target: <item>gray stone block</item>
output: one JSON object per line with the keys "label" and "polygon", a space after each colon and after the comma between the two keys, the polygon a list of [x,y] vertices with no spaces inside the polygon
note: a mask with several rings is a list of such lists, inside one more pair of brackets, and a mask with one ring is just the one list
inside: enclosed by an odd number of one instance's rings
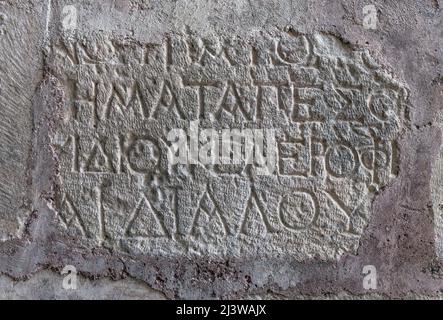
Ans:
{"label": "gray stone block", "polygon": [[[100,295],[107,298],[135,297],[170,298],[438,298],[441,287],[441,146],[442,47],[442,16],[439,2],[366,3],[343,1],[160,1],[45,1],[0,1],[0,240],[0,274],[0,294],[6,298],[90,298]],[[75,269],[83,286],[75,292],[64,293],[62,278],[41,269],[65,270],[66,265]],[[10,284],[21,286],[14,295]],[[123,293],[108,293],[115,287]]]}

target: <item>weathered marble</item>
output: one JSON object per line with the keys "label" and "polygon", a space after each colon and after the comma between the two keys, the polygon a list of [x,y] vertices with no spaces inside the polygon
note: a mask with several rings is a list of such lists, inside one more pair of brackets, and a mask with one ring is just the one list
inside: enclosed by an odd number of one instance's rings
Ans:
{"label": "weathered marble", "polygon": [[[0,261],[0,292],[3,298],[92,298],[95,294],[108,298],[124,297],[106,290],[117,287],[131,297],[176,298],[364,298],[441,297],[442,284],[442,201],[441,128],[443,20],[440,1],[371,2],[376,10],[376,24],[369,29],[364,1],[143,1],[106,1],[22,0],[0,2]],[[59,272],[67,265],[75,267],[83,284],[77,293],[63,293],[59,278],[41,268]],[[376,269],[377,288],[368,289],[363,271]]]}

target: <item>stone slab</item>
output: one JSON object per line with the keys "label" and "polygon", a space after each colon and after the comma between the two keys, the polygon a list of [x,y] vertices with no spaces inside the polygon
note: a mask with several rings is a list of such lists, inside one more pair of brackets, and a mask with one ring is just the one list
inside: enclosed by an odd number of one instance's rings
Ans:
{"label": "stone slab", "polygon": [[42,78],[42,48],[44,37],[44,20],[46,7],[37,1],[31,1],[16,5],[1,1],[0,6],[0,107],[0,169],[0,240],[5,240],[19,236],[22,232],[27,217],[31,210],[29,193],[30,183],[30,163],[32,147],[33,112],[32,107],[32,98]]}
{"label": "stone slab", "polygon": [[[441,127],[436,117],[442,101],[442,19],[439,1],[374,2],[377,26],[368,29],[368,9],[363,1],[200,1],[132,1],[46,0],[42,2],[0,0],[2,39],[0,88],[1,116],[0,215],[0,272],[17,281],[31,277],[42,269],[63,270],[67,264],[76,268],[80,276],[92,280],[86,291],[94,292],[95,279],[107,277],[117,280],[135,278],[170,298],[350,297],[355,298],[439,297],[443,286],[441,257],[440,163]],[[226,157],[222,135],[243,136],[233,144],[232,154]],[[248,153],[250,163],[226,163],[237,151]],[[378,287],[367,289],[367,269],[376,272]],[[52,277],[49,290],[58,284]],[[135,288],[134,280],[122,280]],[[6,289],[11,282],[1,280]]]}

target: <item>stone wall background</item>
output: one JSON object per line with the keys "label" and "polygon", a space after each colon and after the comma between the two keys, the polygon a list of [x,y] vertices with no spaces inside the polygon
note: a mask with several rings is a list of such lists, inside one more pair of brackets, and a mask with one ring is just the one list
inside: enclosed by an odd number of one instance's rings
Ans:
{"label": "stone wall background", "polygon": [[[378,21],[376,29],[367,29],[363,27],[365,1],[140,1],[31,1],[0,1],[0,138],[0,236],[0,295],[4,298],[88,298],[92,297],[115,298],[318,298],[346,297],[351,298],[439,298],[441,294],[441,178],[441,118],[438,114],[442,106],[443,17],[440,0],[391,2],[371,1],[377,10]],[[64,92],[58,86],[49,69],[48,53],[55,38],[63,32],[64,7],[74,5],[78,12],[77,31],[80,35],[98,31],[144,42],[159,42],[167,34],[188,29],[202,37],[216,33],[251,33],[272,28],[292,28],[304,34],[324,33],[333,35],[351,47],[367,49],[376,60],[386,66],[408,88],[410,107],[410,129],[402,135],[398,145],[400,151],[399,172],[396,178],[377,192],[372,202],[370,219],[362,235],[356,252],[345,253],[335,261],[321,261],[315,258],[304,261],[282,257],[264,258],[205,258],[165,257],[123,253],[112,248],[84,244],[79,237],[60,230],[54,205],[57,192],[56,178],[59,172],[49,138],[58,128]],[[67,265],[75,266],[82,280],[78,291],[65,293],[59,273]],[[377,271],[377,290],[366,290],[363,286],[363,266],[374,265]]]}

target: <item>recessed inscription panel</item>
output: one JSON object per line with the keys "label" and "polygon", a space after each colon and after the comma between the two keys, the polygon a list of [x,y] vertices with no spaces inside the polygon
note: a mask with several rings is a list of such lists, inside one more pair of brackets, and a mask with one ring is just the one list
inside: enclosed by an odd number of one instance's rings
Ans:
{"label": "recessed inscription panel", "polygon": [[96,244],[134,253],[168,256],[187,255],[207,255],[215,257],[230,257],[284,254],[302,260],[314,257],[335,259],[345,252],[354,252],[370,216],[370,207],[373,194],[397,175],[398,152],[396,142],[405,124],[407,91],[364,51],[352,50],[332,36],[276,32],[240,37],[224,37],[200,38],[191,34],[172,34],[161,43],[147,44],[100,35],[87,38],[65,38],[53,44],[50,55],[51,69],[65,92],[63,122],[52,138],[60,169],[60,186],[56,204],[61,226]]}

